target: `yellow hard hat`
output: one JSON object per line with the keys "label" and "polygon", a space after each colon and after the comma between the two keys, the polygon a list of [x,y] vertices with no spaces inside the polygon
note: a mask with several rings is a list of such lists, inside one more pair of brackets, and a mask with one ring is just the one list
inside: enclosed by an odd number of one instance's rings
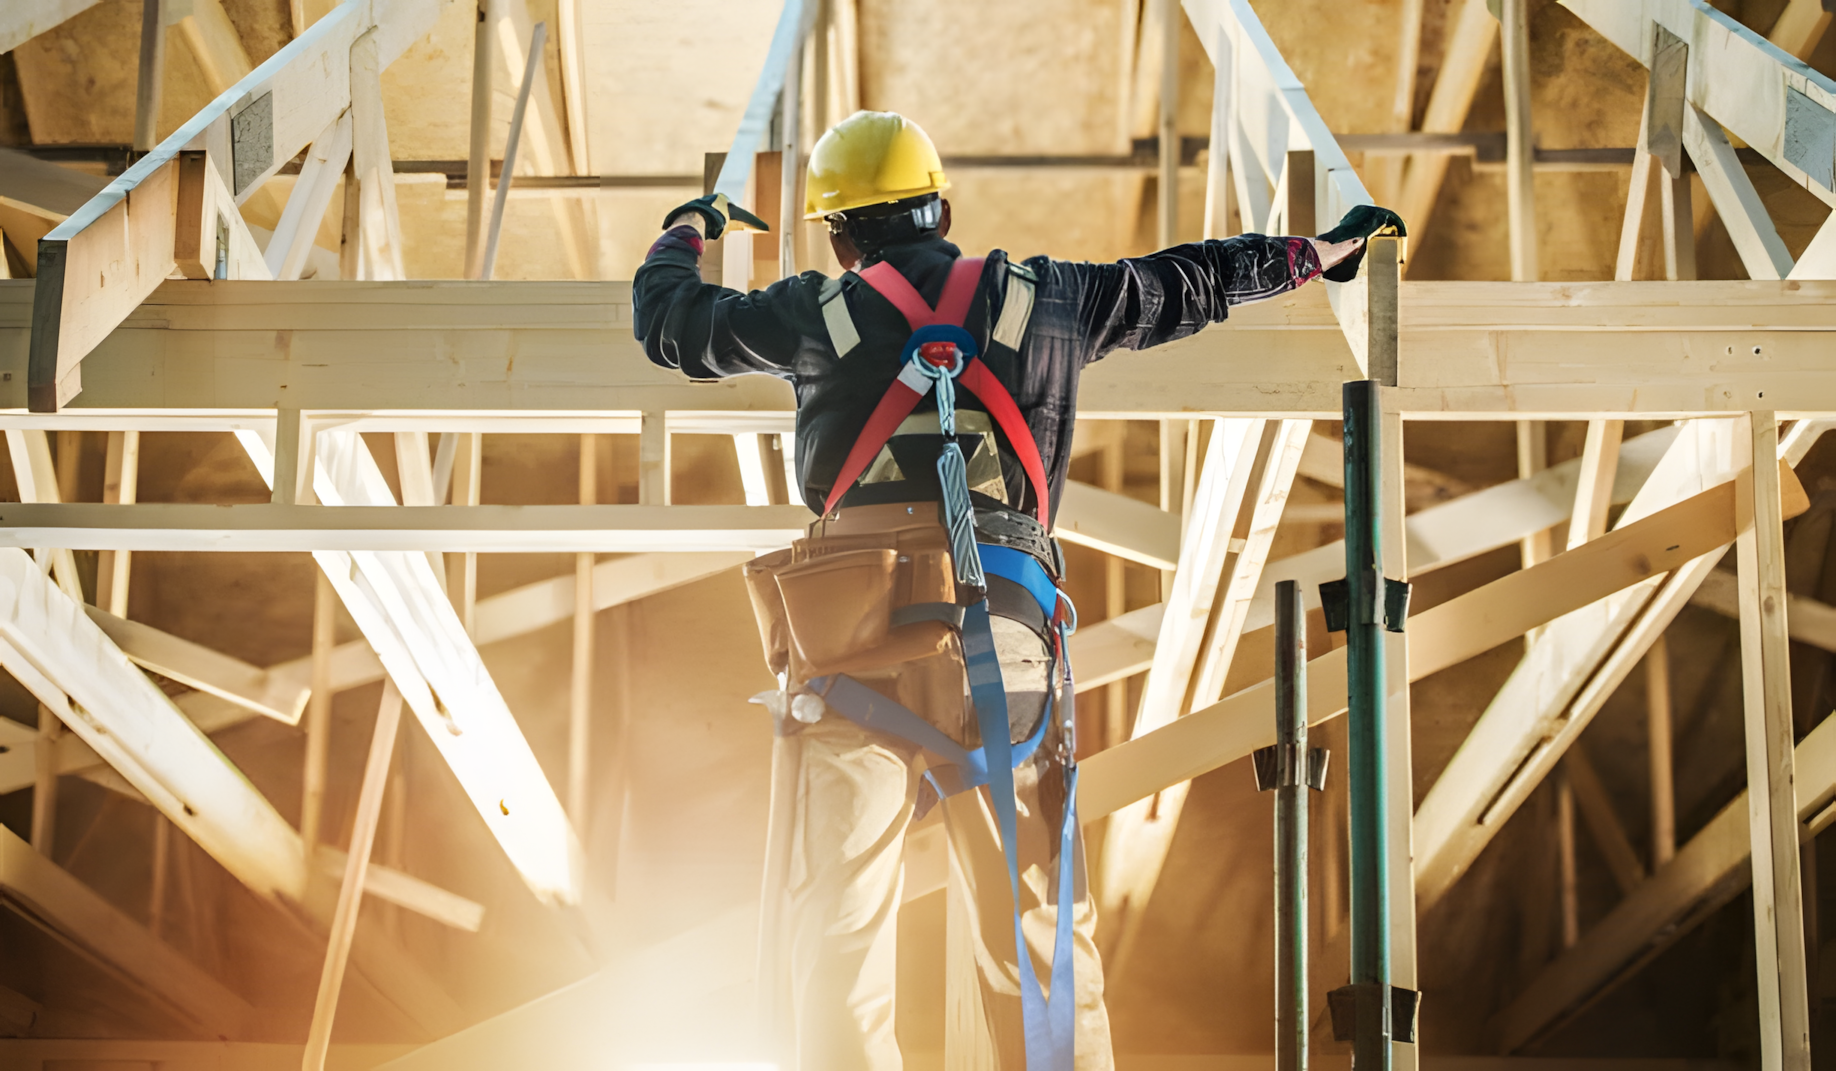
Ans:
{"label": "yellow hard hat", "polygon": [[895,112],[859,111],[830,129],[813,147],[807,173],[805,219],[820,219],[838,212],[943,191],[949,185],[933,142],[919,126]]}

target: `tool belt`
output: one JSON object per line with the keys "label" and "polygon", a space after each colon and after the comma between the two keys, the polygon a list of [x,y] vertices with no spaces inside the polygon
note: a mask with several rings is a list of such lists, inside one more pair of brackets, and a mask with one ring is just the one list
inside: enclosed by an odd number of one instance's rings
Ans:
{"label": "tool belt", "polygon": [[[960,631],[964,605],[980,598],[980,593],[957,586],[948,538],[935,502],[855,506],[840,509],[810,525],[809,535],[785,550],[755,559],[743,570],[769,670],[798,683],[845,673],[915,712],[956,740],[966,739],[969,719]],[[1009,548],[1026,557],[1021,569],[989,570],[989,613],[1023,622],[1049,646],[1052,626],[1036,588],[1050,586],[1060,570],[1055,545],[1032,518],[1006,510],[977,510],[976,534],[987,558]],[[1031,587],[1000,572],[1031,574]]]}

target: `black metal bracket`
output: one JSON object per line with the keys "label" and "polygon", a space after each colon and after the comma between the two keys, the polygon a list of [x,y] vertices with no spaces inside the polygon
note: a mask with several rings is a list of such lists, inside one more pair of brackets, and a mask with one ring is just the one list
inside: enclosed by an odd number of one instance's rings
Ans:
{"label": "black metal bracket", "polygon": [[1382,624],[1388,631],[1399,633],[1404,632],[1413,587],[1407,582],[1386,577],[1382,579],[1384,587]]}
{"label": "black metal bracket", "polygon": [[1350,627],[1350,602],[1349,585],[1346,578],[1320,583],[1319,588],[1326,628],[1328,632],[1344,632]]}
{"label": "black metal bracket", "polygon": [[[1399,633],[1404,631],[1413,589],[1408,582],[1380,576],[1382,594],[1381,607],[1370,607],[1371,615],[1358,623],[1379,623],[1388,631]],[[1322,583],[1319,587],[1326,628],[1330,632],[1345,632],[1353,621],[1349,582],[1345,578]]]}
{"label": "black metal bracket", "polygon": [[1258,749],[1252,753],[1252,766],[1258,792],[1270,791],[1280,787],[1303,785],[1317,791],[1323,791],[1329,763],[1329,754],[1326,748],[1311,748],[1307,750],[1304,764],[1299,760],[1298,749],[1292,745],[1275,744]]}
{"label": "black metal bracket", "polygon": [[[1382,1035],[1396,1042],[1415,1043],[1421,993],[1402,987],[1368,983],[1346,985],[1327,994],[1335,1041],[1356,1041],[1361,1026],[1382,1031]],[[1383,1000],[1382,993],[1387,990],[1388,1000]],[[1360,1021],[1367,1018],[1374,1020],[1368,1023]]]}

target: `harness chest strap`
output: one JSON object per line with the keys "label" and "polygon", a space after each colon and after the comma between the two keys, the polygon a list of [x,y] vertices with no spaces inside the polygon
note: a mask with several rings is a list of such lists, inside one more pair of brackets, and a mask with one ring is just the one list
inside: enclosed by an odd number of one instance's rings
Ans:
{"label": "harness chest strap", "polygon": [[[983,258],[958,258],[936,309],[932,309],[905,278],[884,261],[861,271],[860,278],[903,313],[912,329],[944,323],[960,326],[968,313],[983,266]],[[829,513],[865,471],[931,386],[914,364],[908,362],[878,404],[844,462],[823,510]],[[979,398],[1008,441],[1034,489],[1040,523],[1050,524],[1049,485],[1035,440],[1011,394],[981,360],[967,361],[957,381]],[[1009,261],[1007,295],[990,341],[1017,352],[1034,304],[1035,276],[1027,268]],[[837,353],[844,357],[861,342],[847,307],[840,280],[829,280],[819,293],[824,319]]]}

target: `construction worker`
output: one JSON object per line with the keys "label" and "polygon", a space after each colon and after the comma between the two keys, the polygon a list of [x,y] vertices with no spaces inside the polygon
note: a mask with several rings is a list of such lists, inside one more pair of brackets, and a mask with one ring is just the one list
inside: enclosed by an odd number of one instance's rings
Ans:
{"label": "construction worker", "polygon": [[1288,292],[1325,272],[1354,273],[1365,237],[1401,221],[1367,205],[1322,239],[1252,235],[1192,243],[1111,264],[964,256],[952,243],[948,182],[933,143],[915,123],[891,112],[859,112],[834,127],[812,149],[805,218],[827,220],[841,278],[808,271],[747,294],[700,281],[703,241],[755,219],[714,194],[673,210],[633,282],[635,332],[653,362],[703,380],[758,372],[788,380],[796,390],[798,490],[820,518],[794,550],[761,559],[747,573],[778,692],[767,696],[792,761],[774,760],[775,878],[766,881],[761,988],[781,1000],[781,1066],[809,1071],[901,1068],[894,1028],[895,947],[906,827],[940,797],[974,953],[980,1011],[1001,1069],[1068,1071],[1112,1066],[1100,960],[1075,811],[1073,688],[1063,646],[1076,614],[1062,594],[1062,559],[1048,533],[1069,462],[1081,369],[1117,349],[1138,350],[1185,337],[1226,318],[1231,306]]}

